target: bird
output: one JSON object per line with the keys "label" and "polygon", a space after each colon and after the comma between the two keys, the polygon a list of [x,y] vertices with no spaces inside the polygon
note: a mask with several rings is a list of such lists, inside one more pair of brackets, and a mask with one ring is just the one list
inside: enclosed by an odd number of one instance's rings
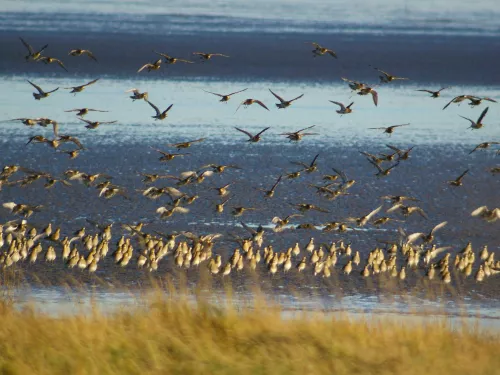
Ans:
{"label": "bird", "polygon": [[338,58],[336,53],[333,50],[323,47],[317,43],[313,42],[310,43],[316,48],[313,51],[312,49],[313,57],[320,56],[325,55],[323,54],[328,54],[336,59]]}
{"label": "bird", "polygon": [[348,106],[346,106],[342,103],[334,101],[329,100],[330,102],[339,106],[341,108],[335,112],[342,115],[352,113],[353,109],[352,111],[351,107],[354,103],[355,102],[351,102]]}
{"label": "bird", "polygon": [[408,80],[408,78],[400,77],[392,75],[378,68],[373,68],[376,70],[381,73],[382,73],[382,76],[379,76],[381,82],[383,83],[387,83],[391,82],[395,80]]}
{"label": "bird", "polygon": [[402,214],[405,216],[409,216],[415,213],[417,213],[423,217],[423,218],[428,219],[427,215],[423,209],[417,206],[407,206],[402,203],[397,203],[399,204],[395,204],[385,212],[390,213],[400,209]]}
{"label": "bird", "polygon": [[35,61],[37,62],[41,61],[45,63],[46,64],[56,63],[63,69],[67,72],[68,72],[67,68],[64,65],[62,61],[56,58],[52,57],[45,56],[41,56]]}
{"label": "bird", "polygon": [[455,103],[460,103],[471,98],[474,98],[474,96],[470,95],[460,95],[455,97],[446,104],[443,108],[444,111],[450,104]]}
{"label": "bird", "polygon": [[235,113],[237,112],[242,105],[245,107],[247,107],[255,103],[256,103],[265,109],[269,111],[268,107],[261,101],[256,99],[253,99],[249,98],[240,103],[240,104],[236,110]]}
{"label": "bird", "polygon": [[167,144],[167,146],[172,147],[174,147],[179,150],[182,149],[190,148],[193,143],[198,143],[203,141],[207,138],[199,138],[199,139],[183,142],[171,144]]}
{"label": "bird", "polygon": [[490,147],[492,145],[499,145],[500,143],[500,142],[485,142],[478,144],[474,149],[469,152],[469,154],[471,154],[477,150],[482,149],[486,149]]}
{"label": "bird", "polygon": [[73,90],[69,93],[74,93],[76,96],[76,93],[82,92],[86,87],[92,85],[98,81],[99,79],[100,78],[96,79],[95,79],[83,85],[72,87],[64,88],[66,89],[70,89]]}
{"label": "bird", "polygon": [[424,233],[419,233],[421,232],[411,234],[407,237],[407,241],[408,243],[412,243],[419,239],[420,238],[422,239],[424,244],[426,244],[430,243],[434,241],[434,236],[435,232],[447,225],[447,220],[436,225],[428,234]]}
{"label": "bird", "polygon": [[482,122],[489,109],[489,107],[488,107],[483,110],[483,111],[476,122],[470,119],[463,116],[459,116],[467,120],[471,123],[471,126],[469,127],[471,130],[478,129],[482,128],[484,125]]}
{"label": "bird", "polygon": [[48,125],[52,125],[53,127],[53,132],[56,137],[58,136],[58,122],[54,120],[46,118],[39,118],[37,124],[43,127],[47,127]]}
{"label": "bird", "polygon": [[73,49],[67,54],[70,56],[80,56],[84,54],[86,55],[93,60],[97,62],[98,62],[96,58],[93,53],[89,50],[85,49]]}
{"label": "bird", "polygon": [[222,102],[227,103],[232,95],[234,95],[243,92],[247,90],[247,88],[245,88],[245,89],[230,93],[231,94],[220,94],[204,90],[202,90],[206,92],[220,97],[221,99],[218,101]]}
{"label": "bird", "polygon": [[124,92],[133,92],[133,95],[129,97],[134,101],[137,100],[142,100],[140,99],[147,100],[148,98],[148,92],[145,92],[141,93],[137,88],[133,88],[126,91]]}
{"label": "bird", "polygon": [[293,206],[298,210],[302,212],[306,212],[307,211],[312,210],[324,213],[329,213],[329,211],[327,210],[312,204],[306,203],[295,204],[289,203]]}
{"label": "bird", "polygon": [[60,88],[58,87],[55,89],[54,90],[45,92],[41,87],[35,84],[28,80],[26,81],[31,84],[38,92],[39,93],[33,93],[33,97],[37,100],[48,97],[50,94],[58,90]]}
{"label": "bird", "polygon": [[352,217],[347,218],[346,220],[350,222],[355,222],[359,227],[366,225],[373,216],[374,216],[382,209],[383,205],[382,205],[365,215],[358,218]]}
{"label": "bird", "polygon": [[272,223],[275,224],[274,232],[281,232],[284,228],[285,226],[289,224],[290,220],[295,217],[301,217],[304,215],[298,214],[292,214],[283,218],[283,219],[277,216],[276,216],[272,218]]}
{"label": "bird", "polygon": [[478,216],[482,218],[486,221],[490,223],[497,221],[500,217],[500,208],[495,208],[490,210],[487,206],[481,206],[474,210],[471,214],[471,216]]}
{"label": "bird", "polygon": [[155,119],[156,120],[163,120],[166,118],[167,118],[169,110],[173,107],[173,103],[162,112],[160,111],[158,107],[149,101],[150,100],[145,99],[145,100],[155,111],[156,113],[157,114],[151,117]]}
{"label": "bird", "polygon": [[267,190],[263,189],[258,189],[260,190],[264,192],[265,192],[265,197],[267,198],[271,198],[274,196],[276,188],[281,181],[283,176],[281,174],[277,179],[276,181],[271,188],[272,189]]}
{"label": "bird", "polygon": [[399,159],[396,163],[385,169],[381,168],[379,164],[374,161],[370,158],[367,158],[367,159],[378,171],[375,175],[378,177],[388,176],[394,168],[398,166],[400,162]]}
{"label": "bird", "polygon": [[399,127],[407,126],[411,125],[408,123],[406,124],[394,125],[387,127],[370,128],[368,129],[375,130],[384,130],[383,134],[384,133],[388,134],[390,137],[394,132],[394,130]]}
{"label": "bird", "polygon": [[467,98],[469,101],[469,106],[474,107],[481,104],[482,101],[485,100],[490,102],[497,103],[497,101],[491,98],[487,97],[480,97],[474,96],[470,96]]}
{"label": "bird", "polygon": [[308,173],[311,173],[317,170],[317,158],[318,158],[320,154],[317,154],[309,164],[301,162],[291,162],[294,164],[302,166],[304,169],[302,170]]}
{"label": "bird", "polygon": [[256,134],[254,135],[253,135],[247,131],[244,130],[239,128],[235,127],[235,129],[247,135],[250,138],[246,141],[255,143],[260,141],[261,139],[261,135],[271,127],[267,127],[262,130]]}
{"label": "bird", "polygon": [[100,126],[98,125],[107,124],[112,124],[117,122],[116,120],[114,121],[98,122],[100,121],[91,121],[81,118],[78,119],[88,124],[84,127],[90,130],[91,129],[95,129]]}
{"label": "bird", "polygon": [[364,83],[357,81],[351,80],[347,78],[341,77],[342,80],[348,83],[348,84],[352,91],[357,91],[367,87],[368,86]]}
{"label": "bird", "polygon": [[441,91],[446,90],[444,89],[448,89],[451,87],[443,87],[438,90],[439,91],[434,91],[426,89],[419,89],[415,91],[426,92],[430,94],[432,98],[436,98],[440,97]]}
{"label": "bird", "polygon": [[151,147],[154,150],[158,152],[162,155],[158,160],[162,162],[164,162],[172,160],[176,157],[183,157],[191,154],[189,153],[182,153],[184,154],[178,153],[171,153],[165,152],[155,148]]}
{"label": "bird", "polygon": [[163,57],[164,58],[166,63],[169,64],[174,64],[178,62],[193,64],[194,62],[188,60],[172,57],[164,53],[153,51],[155,53]]}
{"label": "bird", "polygon": [[139,73],[145,69],[147,69],[148,73],[152,71],[153,70],[159,70],[161,66],[162,60],[160,59],[157,60],[151,63],[147,63],[142,66],[138,69],[137,73]]}
{"label": "bird", "polygon": [[458,177],[454,180],[447,181],[448,184],[452,186],[458,187],[463,185],[463,179],[465,176],[469,171],[469,169],[467,169]]}
{"label": "bird", "polygon": [[37,51],[34,50],[31,45],[27,43],[24,39],[20,37],[20,39],[23,44],[28,50],[28,54],[29,55],[25,56],[25,60],[28,61],[33,60],[31,61],[36,61],[42,56],[42,52],[47,48],[48,48],[48,44],[44,45],[42,48]]}
{"label": "bird", "polygon": [[216,56],[229,58],[230,56],[220,53],[211,53],[197,52],[193,52],[193,55],[196,55],[200,57],[200,59],[204,62],[209,60],[213,57]]}
{"label": "bird", "polygon": [[277,104],[276,103],[276,107],[280,109],[284,109],[290,106],[291,106],[292,102],[293,102],[303,97],[305,95],[303,94],[295,98],[288,101],[285,100],[275,93],[270,89],[269,90],[272,94],[274,96],[281,102]]}
{"label": "bird", "polygon": [[58,140],[62,143],[72,142],[73,143],[81,150],[85,148],[83,146],[82,144],[79,140],[79,139],[73,136],[67,135],[58,135]]}
{"label": "bird", "polygon": [[304,131],[312,128],[316,126],[314,125],[307,127],[294,132],[282,133],[279,135],[285,135],[290,141],[291,142],[297,142],[301,140],[305,136],[312,135],[316,135],[319,133],[303,133]]}
{"label": "bird", "polygon": [[108,112],[110,111],[101,110],[86,108],[76,108],[71,110],[67,110],[64,112],[77,112],[76,116],[83,117],[89,113],[90,112]]}
{"label": "bird", "polygon": [[378,92],[373,89],[372,87],[366,86],[359,90],[357,94],[362,96],[370,94],[372,95],[372,99],[375,106],[378,106]]}

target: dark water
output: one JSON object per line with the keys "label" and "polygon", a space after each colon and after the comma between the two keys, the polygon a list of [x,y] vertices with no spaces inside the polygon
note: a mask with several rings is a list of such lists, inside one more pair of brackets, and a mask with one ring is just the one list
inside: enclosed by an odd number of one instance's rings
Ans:
{"label": "dark water", "polygon": [[[60,122],[61,133],[79,137],[87,149],[74,161],[42,144],[24,145],[30,137],[39,133],[51,138],[51,129],[28,128],[17,122],[0,122],[0,165],[16,164],[60,176],[68,169],[112,175],[114,184],[124,187],[129,198],[100,199],[96,190],[74,182],[71,187],[58,186],[48,192],[39,181],[28,187],[4,187],[0,192],[1,202],[42,204],[45,208],[28,220],[40,229],[50,221],[68,235],[91,220],[114,224],[113,243],[121,234],[119,223],[148,222],[146,229],[167,232],[183,230],[224,234],[213,249],[226,260],[237,246],[230,235],[247,235],[239,220],[253,226],[266,226],[266,243],[283,252],[298,241],[303,247],[312,236],[318,243],[345,240],[364,257],[383,240],[396,240],[399,225],[408,232],[427,231],[442,220],[449,224],[437,234],[436,242],[456,254],[470,240],[477,251],[484,245],[498,252],[500,236],[497,223],[488,224],[469,215],[478,206],[499,207],[499,175],[492,176],[487,170],[500,163],[500,157],[490,150],[468,154],[480,142],[500,140],[499,105],[491,102],[484,129],[471,131],[460,115],[476,119],[485,105],[472,109],[466,104],[441,108],[456,95],[470,94],[500,98],[498,58],[498,18],[477,18],[460,29],[455,22],[470,10],[461,6],[454,11],[442,9],[454,22],[435,19],[424,9],[399,9],[397,4],[385,2],[386,21],[375,23],[377,7],[365,23],[356,24],[352,14],[345,17],[345,27],[333,29],[319,11],[306,17],[297,9],[287,25],[241,10],[234,14],[218,2],[209,15],[203,5],[192,3],[186,14],[142,14],[140,4],[128,3],[120,13],[109,15],[116,3],[93,4],[96,16],[77,23],[74,12],[83,10],[71,2],[55,13],[24,13],[11,3],[0,19],[4,19],[0,33],[1,68],[0,115],[2,119],[48,116]],[[424,270],[409,271],[404,283],[382,277],[362,279],[359,266],[348,278],[339,269],[347,260],[342,258],[330,280],[294,273],[268,277],[263,265],[258,278],[246,272],[230,276],[236,291],[244,295],[253,284],[293,307],[405,310],[402,306],[444,304],[449,312],[471,314],[477,310],[484,316],[494,316],[500,279],[494,275],[480,284],[454,273],[451,287],[423,281]],[[16,265],[33,288],[38,277],[46,287],[18,291],[20,301],[41,295],[56,305],[69,297],[58,288],[71,280],[104,290],[102,296],[126,300],[130,294],[109,294],[100,282],[132,288],[151,284],[150,275],[131,264],[124,270],[106,258],[95,275],[66,268],[59,260],[54,264]],[[340,234],[309,230],[271,231],[271,218],[295,213],[292,203],[308,202],[329,210],[328,214],[311,211],[293,222],[320,224],[365,214],[381,204],[380,196],[389,194],[409,195],[418,198],[429,219],[416,216],[378,229],[370,226]],[[169,201],[167,197],[151,202],[135,190],[145,188],[138,173],[177,174],[209,163],[234,164],[242,167],[181,190],[200,196],[187,215],[176,214],[169,220],[160,220],[155,209]],[[202,64],[164,66],[157,72],[135,74],[140,65],[155,59],[153,48],[187,59],[194,50],[220,51],[232,56]],[[375,170],[358,151],[387,152],[387,142],[402,148],[415,147],[410,160],[401,163],[388,178],[375,178]],[[378,87],[380,102],[376,108],[369,97],[357,97],[340,80],[341,75],[375,84],[379,79],[370,64],[412,80]],[[330,202],[316,195],[309,184],[320,184],[322,174],[330,173],[333,166],[357,181],[349,195]],[[20,34],[36,47],[49,42],[50,55],[61,57],[68,68],[69,74],[58,67],[24,62]],[[279,184],[275,198],[266,201],[258,188],[269,188],[280,174],[298,169],[291,161],[309,162],[319,152],[318,172]],[[40,102],[33,100],[27,79],[49,88],[74,86],[101,76],[101,81],[74,97],[62,89]],[[191,155],[162,165],[152,147],[168,150],[166,144],[202,137],[207,140],[188,149]],[[165,258],[152,278],[198,281],[207,270],[177,270],[170,257]],[[133,87],[150,92],[150,100],[163,109],[175,103],[167,121],[154,123],[152,110],[144,101],[132,103],[124,91]],[[102,121],[118,120],[118,124],[104,125],[90,132],[67,110],[83,106],[111,111],[87,116]],[[234,181],[226,213],[216,214],[213,207],[219,200],[213,188]],[[312,58],[308,41],[318,41],[337,50],[340,59]],[[314,135],[295,145],[278,134],[315,124]],[[268,87],[288,98],[306,94],[289,109],[277,110]],[[271,126],[259,144],[248,144],[234,125],[253,132]],[[353,114],[340,117],[329,100],[355,102]],[[245,88],[249,90],[233,98],[227,105],[201,90],[227,93]],[[240,101],[248,97],[260,98],[272,111],[253,106],[234,113]],[[91,49],[100,61],[66,56],[68,51],[79,46]],[[454,86],[439,99],[432,99],[415,89]],[[368,128],[410,122],[390,137]],[[461,188],[450,188],[446,183],[467,169],[471,169]],[[234,219],[230,207],[242,205],[259,209]],[[407,23],[395,24],[391,21],[398,13],[409,14]],[[0,223],[17,218],[1,208]],[[173,181],[160,179],[154,186],[173,185]],[[220,277],[213,280],[216,287],[224,285]],[[273,9],[277,12],[284,3],[276,3]],[[171,27],[163,30],[165,18]]]}

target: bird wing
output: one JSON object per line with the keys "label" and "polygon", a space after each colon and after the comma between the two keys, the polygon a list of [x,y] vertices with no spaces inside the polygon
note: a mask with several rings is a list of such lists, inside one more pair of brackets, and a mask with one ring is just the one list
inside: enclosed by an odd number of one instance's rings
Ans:
{"label": "bird wing", "polygon": [[262,102],[259,100],[253,100],[262,107],[269,111],[268,107]]}
{"label": "bird wing", "polygon": [[329,54],[333,57],[337,59],[338,58],[335,52],[329,49],[327,51],[328,55]]}
{"label": "bird wing", "polygon": [[384,71],[378,68],[374,68],[374,69],[383,74],[387,77],[390,77],[391,75]]}
{"label": "bird wing", "polygon": [[497,103],[497,101],[493,99],[488,97],[484,97],[483,100],[489,101],[492,102]]}
{"label": "bird wing", "polygon": [[447,103],[443,108],[444,111],[451,103],[452,103],[457,99],[461,97],[462,96],[458,96],[454,98]]}
{"label": "bird wing", "polygon": [[253,138],[253,135],[247,131],[239,128],[235,127],[235,129],[247,135],[248,137]]}
{"label": "bird wing", "polygon": [[477,123],[480,124],[484,118],[487,113],[489,109],[489,107],[486,107],[483,111],[478,119]]}
{"label": "bird wing", "polygon": [[403,204],[401,203],[397,203],[399,204],[396,204],[389,208],[386,212],[389,213],[396,211],[398,209],[403,207]]}
{"label": "bird wing", "polygon": [[156,111],[157,116],[160,116],[161,114],[161,112],[157,106],[152,103],[148,100],[145,101]]}
{"label": "bird wing", "polygon": [[90,58],[97,62],[98,62],[96,58],[92,52],[88,50],[84,50],[83,53],[87,54]]}
{"label": "bird wing", "polygon": [[55,92],[60,88],[58,86],[56,89],[46,92],[48,94]]}
{"label": "bird wing", "polygon": [[133,88],[125,91],[126,93],[129,92],[133,92],[135,94],[139,94],[139,90],[137,88]]}
{"label": "bird wing", "polygon": [[293,133],[288,133],[290,134],[294,134],[299,133],[312,128],[316,126],[317,125],[313,125],[308,127],[307,127],[299,130]]}
{"label": "bird wing", "polygon": [[[208,91],[202,89],[204,92],[212,94],[220,97],[224,97],[225,96],[217,93],[216,93]],[[227,96],[233,95],[231,94]]]}
{"label": "bird wing", "polygon": [[313,159],[310,165],[311,167],[315,165],[316,161],[320,154],[318,153]]}
{"label": "bird wing", "polygon": [[379,172],[383,172],[383,169],[376,163],[370,158],[367,157],[367,159],[371,164],[377,168]]}
{"label": "bird wing", "polygon": [[343,103],[338,102],[329,100],[330,102],[339,106],[340,106],[340,107],[343,112],[346,108]]}
{"label": "bird wing", "polygon": [[410,244],[414,242],[425,235],[426,234],[422,233],[418,232],[420,233],[414,233],[408,236],[407,239],[407,243]]}
{"label": "bird wing", "polygon": [[382,209],[383,205],[380,205],[380,206],[376,208],[376,209],[372,211],[367,215],[366,214],[366,219],[369,220],[375,215]]}
{"label": "bird wing", "polygon": [[34,53],[34,51],[31,45],[28,44],[24,39],[20,37],[20,39],[23,44],[28,50],[31,55],[35,54]]}
{"label": "bird wing", "polygon": [[52,122],[53,128],[53,132],[55,137],[58,137],[58,123],[55,121]]}
{"label": "bird wing", "polygon": [[472,126],[473,125],[476,123],[474,121],[470,119],[460,115],[459,116],[471,122]]}
{"label": "bird wing", "polygon": [[267,127],[265,128],[258,133],[257,132],[256,137],[260,136],[262,134],[269,129],[271,128],[269,127]]}
{"label": "bird wing", "polygon": [[58,59],[54,59],[60,67],[64,69],[64,70],[68,72],[67,68],[64,65],[62,61]]}
{"label": "bird wing", "polygon": [[334,172],[339,176],[341,177],[344,183],[348,181],[347,176],[343,171],[335,169],[334,167],[331,167]]}
{"label": "bird wing", "polygon": [[376,106],[378,106],[378,95],[377,91],[376,91],[372,89],[370,93],[371,93],[373,101]]}
{"label": "bird wing", "polygon": [[431,234],[433,234],[438,230],[442,228],[447,225],[447,221],[443,221],[445,222],[442,222],[437,225],[432,229]]}
{"label": "bird wing", "polygon": [[419,89],[415,91],[418,91],[425,92],[433,94],[434,92],[432,90],[422,89]]}
{"label": "bird wing", "polygon": [[488,210],[487,206],[481,206],[474,210],[471,214],[471,216],[477,216],[481,215],[487,211],[489,211]]}
{"label": "bird wing", "polygon": [[152,65],[153,64],[147,63],[141,67],[137,72],[138,73],[145,69],[146,68]]}
{"label": "bird wing", "polygon": [[271,90],[270,88],[269,90],[273,95],[275,97],[282,103],[285,103],[284,99],[282,98]]}
{"label": "bird wing", "polygon": [[303,97],[304,95],[305,94],[301,94],[301,95],[289,101],[289,103],[290,103],[299,99]]}
{"label": "bird wing", "polygon": [[167,113],[173,106],[173,104],[172,104],[162,113]]}
{"label": "bird wing", "polygon": [[92,122],[88,120],[82,118],[78,118],[79,120],[84,122],[88,124],[88,125],[92,125]]}
{"label": "bird wing", "polygon": [[[239,93],[243,92],[247,90],[247,88],[244,89],[236,92],[231,93],[225,96],[231,96],[236,94]],[[221,95],[220,95],[218,96],[223,96]],[[216,95],[218,95],[217,93]]]}
{"label": "bird wing", "polygon": [[26,81],[31,84],[40,94],[44,94],[44,92],[41,88],[41,87],[35,84],[28,80]]}
{"label": "bird wing", "polygon": [[95,83],[100,79],[98,78],[99,79],[95,79],[81,86],[82,87],[90,86],[91,85]]}

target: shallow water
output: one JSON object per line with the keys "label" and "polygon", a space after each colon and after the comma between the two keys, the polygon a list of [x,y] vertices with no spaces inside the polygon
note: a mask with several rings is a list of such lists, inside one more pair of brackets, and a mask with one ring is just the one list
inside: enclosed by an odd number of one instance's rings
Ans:
{"label": "shallow water", "polygon": [[[266,242],[283,251],[297,242],[304,246],[312,236],[318,243],[345,240],[364,256],[382,240],[396,240],[399,225],[408,232],[427,231],[445,219],[449,224],[437,234],[437,244],[451,246],[454,254],[471,240],[476,251],[486,244],[491,251],[499,251],[499,227],[469,216],[479,206],[500,207],[499,175],[492,176],[487,169],[500,164],[500,160],[491,149],[468,155],[475,144],[500,138],[500,105],[486,102],[476,109],[464,104],[441,108],[456,95],[471,94],[500,99],[500,79],[497,66],[499,16],[492,2],[458,3],[452,9],[446,4],[417,3],[389,1],[370,3],[360,17],[357,8],[329,2],[258,2],[250,7],[242,3],[173,2],[169,7],[147,1],[119,2],[111,0],[82,5],[77,2],[5,2],[0,15],[0,67],[3,71],[0,94],[0,121],[20,117],[50,117],[60,122],[60,133],[77,136],[87,149],[74,161],[42,144],[24,145],[36,133],[52,138],[51,128],[29,128],[15,121],[0,122],[0,165],[16,164],[60,176],[68,168],[113,175],[113,183],[126,188],[128,198],[99,199],[97,191],[75,182],[70,188],[58,186],[46,192],[41,181],[25,188],[5,187],[0,191],[1,202],[44,204],[44,209],[28,220],[40,229],[50,221],[67,235],[86,224],[86,219],[115,224],[112,243],[121,235],[120,223],[149,222],[145,230],[215,232],[225,234],[213,250],[227,259],[236,246],[230,235],[246,236],[240,222],[266,226]],[[349,278],[339,270],[347,260],[342,258],[330,280],[294,273],[268,278],[263,266],[257,279],[251,273],[230,276],[237,293],[248,293],[248,284],[258,284],[267,294],[283,302],[286,309],[318,309],[376,313],[408,312],[414,305],[444,306],[447,314],[497,319],[499,276],[492,276],[480,284],[454,273],[451,288],[423,281],[424,269],[410,270],[406,281],[398,282],[382,277],[363,280],[358,266]],[[117,292],[98,287],[92,298],[111,307],[136,301],[134,294],[150,281],[148,273],[131,265],[123,270],[107,258],[94,276],[82,271],[70,271],[58,260],[54,265],[22,263],[13,271],[30,285],[13,294],[20,304],[31,301],[53,313],[73,309],[67,301],[75,297],[87,307],[90,297],[60,289],[72,277],[84,285],[94,285],[96,278],[130,288],[131,292]],[[379,229],[368,226],[342,234],[308,230],[289,230],[273,234],[271,218],[295,212],[290,203],[309,202],[328,209],[329,213],[310,212],[292,222],[317,224],[363,215],[381,204],[380,195],[401,194],[417,197],[430,220],[415,216]],[[169,201],[166,197],[152,202],[135,191],[144,187],[138,173],[177,174],[186,170],[196,170],[206,163],[235,164],[241,167],[182,190],[200,196],[187,215],[174,215],[169,221],[160,220],[154,210]],[[99,64],[84,58],[64,58],[69,74],[58,67],[23,63],[24,48],[18,39],[20,33],[36,46],[49,42],[51,55],[64,56],[75,44],[90,47],[99,58]],[[193,50],[205,48],[228,53],[233,57],[202,64],[168,66],[158,72],[135,74],[140,65],[155,58],[152,49],[177,51],[176,56],[188,57]],[[412,156],[385,179],[374,178],[375,170],[358,151],[388,152],[387,143],[403,148],[415,146]],[[341,75],[377,84],[378,78],[370,63],[412,79],[404,82],[379,86],[379,107],[375,107],[370,97],[354,95],[340,79]],[[357,181],[349,195],[330,202],[317,196],[308,184],[319,184],[322,174],[331,173],[331,167],[340,168]],[[274,198],[266,202],[258,188],[269,188],[280,174],[297,170],[292,161],[310,162],[318,152],[318,172],[281,183]],[[228,205],[259,208],[240,217],[214,214],[214,204],[220,200],[212,188],[235,181],[231,191],[234,197]],[[167,150],[167,144],[203,137],[207,139],[187,150],[192,155],[162,165],[152,147]],[[153,278],[171,277],[197,283],[205,272],[177,270],[170,257],[162,261]],[[150,100],[162,109],[175,104],[164,122],[152,120],[153,109],[142,101],[132,102],[124,91],[133,87],[149,92]],[[110,111],[87,115],[88,119],[119,122],[90,131],[68,110],[82,106]],[[325,41],[339,49],[339,61],[327,56],[313,60],[307,41]],[[314,125],[315,134],[297,144],[288,142],[281,134]],[[305,94],[290,109],[278,110],[268,88],[287,98]],[[47,89],[61,87],[48,98],[35,102],[27,78]],[[259,144],[248,144],[235,126],[254,132],[270,127]],[[472,131],[463,116],[476,119],[486,106],[490,107],[483,129]],[[65,88],[101,77],[99,82],[73,97]],[[331,100],[354,104],[354,113],[340,117]],[[206,92],[228,93],[245,88],[249,90],[233,97],[228,104],[219,103],[217,97]],[[390,137],[370,128],[410,122]],[[260,98],[271,110],[253,106],[236,110],[242,99]],[[438,100],[414,90],[450,86]],[[470,168],[463,187],[452,189],[445,183]],[[0,223],[16,218],[1,208]],[[174,185],[174,181],[161,179],[154,186]],[[220,278],[214,278],[215,291],[224,286]],[[395,298],[387,298],[387,285]]]}

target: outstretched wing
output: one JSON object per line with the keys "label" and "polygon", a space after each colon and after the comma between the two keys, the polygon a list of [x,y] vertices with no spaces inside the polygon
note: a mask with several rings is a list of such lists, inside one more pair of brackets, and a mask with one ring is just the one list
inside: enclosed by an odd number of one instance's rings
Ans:
{"label": "outstretched wing", "polygon": [[254,100],[254,102],[258,104],[262,107],[269,111],[268,107],[262,102],[259,100]]}
{"label": "outstretched wing", "polygon": [[28,80],[26,81],[31,84],[40,94],[44,94],[44,92],[41,88],[41,87],[35,84]]}
{"label": "outstretched wing", "polygon": [[271,90],[270,88],[269,90],[273,95],[275,97],[282,103],[284,103],[285,102],[283,98],[282,98]]}
{"label": "outstretched wing", "polygon": [[477,123],[480,124],[484,118],[487,113],[489,109],[489,107],[488,107],[486,108],[485,108],[478,119]]}
{"label": "outstretched wing", "polygon": [[161,112],[157,106],[152,103],[148,100],[145,101],[156,111],[157,116],[160,116],[161,114]]}
{"label": "outstretched wing", "polygon": [[235,127],[235,129],[247,135],[248,137],[253,138],[253,135],[247,131],[239,128]]}

